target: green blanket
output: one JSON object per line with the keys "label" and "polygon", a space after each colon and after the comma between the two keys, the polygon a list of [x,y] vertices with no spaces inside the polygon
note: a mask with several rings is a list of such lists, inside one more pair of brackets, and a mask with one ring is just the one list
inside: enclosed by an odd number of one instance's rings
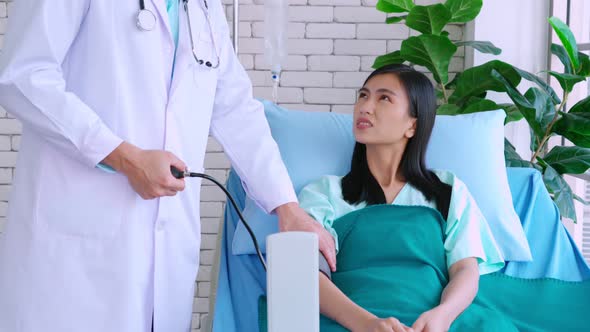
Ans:
{"label": "green blanket", "polygon": [[[356,211],[346,215],[335,221],[334,226],[339,236],[338,272],[332,275],[333,282],[356,303],[379,317],[396,317],[407,325],[412,325],[419,315],[439,304],[441,294],[448,281],[444,245],[444,221],[438,211],[425,207],[379,205]],[[519,279],[496,273],[481,277],[478,295],[472,304],[452,324],[450,331],[493,331],[504,332],[517,331],[544,332],[563,331],[590,331],[590,325],[583,319],[590,310],[590,281],[578,282],[566,282],[553,279]],[[347,331],[338,324],[325,317],[320,317],[321,332]],[[265,317],[262,313],[260,328],[265,331]]]}

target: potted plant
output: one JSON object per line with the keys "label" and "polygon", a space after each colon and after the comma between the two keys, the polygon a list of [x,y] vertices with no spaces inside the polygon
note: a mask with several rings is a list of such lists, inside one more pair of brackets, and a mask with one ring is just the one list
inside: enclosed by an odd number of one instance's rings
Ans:
{"label": "potted plant", "polygon": [[[551,51],[564,64],[564,72],[547,71],[547,74],[556,78],[563,90],[560,97],[543,78],[497,59],[465,70],[451,80],[449,76],[449,63],[459,47],[471,47],[480,52],[498,55],[502,51],[487,41],[451,41],[445,28],[452,23],[464,24],[476,18],[482,7],[482,0],[448,0],[444,2],[425,6],[417,5],[411,0],[379,0],[376,6],[378,10],[390,14],[386,20],[388,24],[401,22],[420,34],[404,39],[399,50],[378,57],[372,65],[376,68],[386,64],[406,62],[425,67],[432,73],[440,99],[437,114],[456,115],[502,109],[507,113],[506,123],[525,119],[531,130],[531,160],[523,160],[509,141],[505,140],[505,154],[507,166],[535,168],[542,173],[545,185],[559,209],[562,216],[576,221],[574,198],[586,204],[583,199],[575,195],[563,177],[566,174],[582,174],[590,168],[590,96],[566,109],[569,94],[575,85],[590,76],[590,59],[588,55],[578,52],[575,38],[566,24],[554,17],[548,20],[562,44],[552,44]],[[499,104],[485,97],[488,91],[506,93],[514,104]],[[556,146],[547,152],[548,139],[554,136],[561,136],[572,142],[574,146]],[[517,88],[523,79],[535,84],[523,94]]]}

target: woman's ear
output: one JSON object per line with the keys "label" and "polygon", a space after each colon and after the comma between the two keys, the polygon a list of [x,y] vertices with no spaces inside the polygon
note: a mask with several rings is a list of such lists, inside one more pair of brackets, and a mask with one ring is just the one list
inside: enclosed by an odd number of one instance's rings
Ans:
{"label": "woman's ear", "polygon": [[417,120],[416,118],[412,118],[411,120],[410,118],[411,124],[410,128],[407,129],[405,133],[405,137],[409,139],[410,138],[412,138],[415,134],[417,122]]}

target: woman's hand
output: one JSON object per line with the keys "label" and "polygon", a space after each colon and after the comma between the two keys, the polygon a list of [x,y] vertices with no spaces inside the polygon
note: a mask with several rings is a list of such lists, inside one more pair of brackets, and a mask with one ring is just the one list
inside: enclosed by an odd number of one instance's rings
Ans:
{"label": "woman's hand", "polygon": [[416,332],[443,332],[448,331],[452,323],[472,302],[478,290],[479,276],[479,271],[477,259],[472,257],[459,260],[452,265],[449,270],[449,283],[445,288],[442,293],[440,305],[422,314],[412,326]]}
{"label": "woman's hand", "polygon": [[414,332],[444,332],[448,331],[451,325],[452,320],[448,311],[444,307],[438,306],[426,312],[419,316],[419,317],[413,325]]}
{"label": "woman's hand", "polygon": [[391,317],[382,319],[375,317],[367,323],[367,325],[364,331],[369,332],[414,332],[414,330],[400,322],[398,319]]}

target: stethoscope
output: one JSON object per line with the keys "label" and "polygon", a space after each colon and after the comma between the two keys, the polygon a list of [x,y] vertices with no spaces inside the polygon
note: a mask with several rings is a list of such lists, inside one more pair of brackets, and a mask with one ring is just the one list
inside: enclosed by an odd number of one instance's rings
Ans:
{"label": "stethoscope", "polygon": [[[193,36],[190,15],[188,5],[188,0],[182,0],[185,13],[188,25],[188,28],[191,45],[193,56],[199,65],[204,65],[210,68],[215,68],[219,67],[220,59],[218,52],[215,38],[212,27],[207,0],[203,0],[204,6],[206,8],[201,7],[204,11],[206,19],[208,24],[216,60],[215,65],[210,61],[200,59],[197,54]],[[139,0],[139,5],[140,9],[138,14],[136,23],[138,28],[142,31],[152,31],[155,27],[157,19],[153,12],[145,7],[145,0]]]}

